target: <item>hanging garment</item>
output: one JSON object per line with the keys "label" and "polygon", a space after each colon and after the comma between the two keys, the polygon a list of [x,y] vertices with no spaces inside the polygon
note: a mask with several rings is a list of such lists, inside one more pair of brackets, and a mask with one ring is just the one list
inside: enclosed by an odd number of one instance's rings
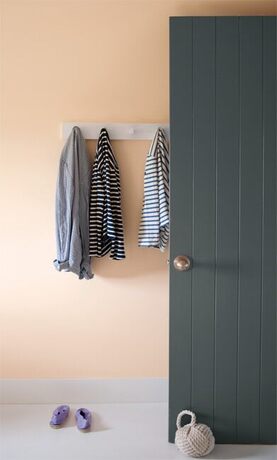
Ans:
{"label": "hanging garment", "polygon": [[110,252],[110,258],[120,260],[125,258],[124,239],[122,218],[121,205],[120,177],[117,163],[113,153],[108,133],[106,129],[102,129],[98,140],[95,160],[92,168],[91,187],[90,205],[89,226],[89,256],[102,257]]}
{"label": "hanging garment", "polygon": [[150,148],[146,161],[144,177],[144,198],[139,233],[138,245],[141,247],[149,247],[158,248],[163,252],[167,246],[169,237],[169,148],[167,139],[162,129],[158,128]]}
{"label": "hanging garment", "polygon": [[79,279],[91,279],[93,276],[90,265],[88,232],[89,218],[89,194],[90,166],[85,143],[81,131],[78,127],[74,127],[64,147],[61,155],[57,185],[56,196],[56,231],[57,259],[53,261],[57,270],[72,272],[79,276]]}

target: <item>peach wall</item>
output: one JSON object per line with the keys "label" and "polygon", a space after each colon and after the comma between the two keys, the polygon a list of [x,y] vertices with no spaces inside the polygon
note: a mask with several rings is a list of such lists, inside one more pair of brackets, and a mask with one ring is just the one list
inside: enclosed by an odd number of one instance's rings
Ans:
{"label": "peach wall", "polygon": [[[97,260],[94,265],[96,276],[92,281],[80,281],[71,274],[57,273],[51,265],[55,252],[54,229],[54,197],[57,168],[62,142],[58,134],[61,121],[134,122],[168,122],[168,17],[174,15],[277,14],[277,1],[117,0],[113,1],[75,0],[1,0],[2,121],[1,180],[1,317],[1,376],[9,378],[129,377],[166,376],[168,357],[168,289],[167,255],[154,250],[138,249],[136,241],[143,191],[143,171],[148,142],[113,142],[121,172],[127,260],[118,262],[107,259]],[[89,149],[92,156],[96,144],[89,142]]]}

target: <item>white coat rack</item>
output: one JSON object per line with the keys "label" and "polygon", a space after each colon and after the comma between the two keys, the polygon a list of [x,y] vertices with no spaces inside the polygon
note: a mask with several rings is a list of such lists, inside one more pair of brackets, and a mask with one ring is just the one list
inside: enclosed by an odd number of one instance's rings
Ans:
{"label": "white coat rack", "polygon": [[169,124],[139,124],[105,123],[94,123],[72,122],[65,122],[62,126],[62,136],[65,141],[67,139],[71,131],[74,126],[78,126],[80,128],[85,139],[98,139],[100,132],[102,128],[106,128],[109,134],[111,140],[152,140],[158,127],[161,127],[166,133],[169,138]]}

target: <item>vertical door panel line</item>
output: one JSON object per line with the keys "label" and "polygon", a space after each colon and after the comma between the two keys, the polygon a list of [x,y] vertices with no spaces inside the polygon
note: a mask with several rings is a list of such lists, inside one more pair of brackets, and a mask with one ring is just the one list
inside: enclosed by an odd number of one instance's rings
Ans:
{"label": "vertical door panel line", "polygon": [[[191,42],[192,50],[192,70],[191,68],[192,76],[192,229],[191,236],[192,260],[194,259],[195,249],[194,245],[195,243],[194,239],[195,217],[195,159],[194,157],[195,153],[194,130],[195,117],[194,108],[194,17],[192,20],[192,44]],[[190,406],[193,411],[193,405],[192,407],[193,399],[193,276],[194,272],[192,269],[191,274],[191,328],[191,358],[190,381],[191,385],[190,400]]]}
{"label": "vertical door panel line", "polygon": [[217,93],[216,89],[217,77],[217,33],[216,35],[217,27],[217,21],[215,17],[214,24],[214,93],[215,97],[214,126],[214,135],[215,157],[215,248],[214,271],[214,335],[214,373],[213,396],[213,430],[215,425],[216,384],[216,350],[217,336],[216,334],[217,330],[216,325],[217,303],[217,276],[218,254],[218,244],[217,240],[218,232],[218,166],[217,131]]}
{"label": "vertical door panel line", "polygon": [[261,49],[262,55],[262,103],[262,199],[261,222],[261,280],[261,285],[260,308],[260,354],[259,377],[259,441],[261,438],[261,393],[262,385],[261,387],[262,361],[262,336],[263,314],[264,307],[263,302],[263,297],[264,289],[263,291],[264,273],[263,267],[264,263],[264,208],[265,198],[264,189],[265,183],[264,179],[265,171],[265,155],[264,132],[264,69],[264,58],[265,60],[264,51],[264,17],[262,23],[262,45]]}
{"label": "vertical door panel line", "polygon": [[236,353],[237,361],[237,370],[236,401],[236,441],[238,438],[238,395],[239,373],[239,329],[240,307],[240,270],[241,248],[240,234],[241,216],[241,54],[240,31],[240,18],[238,18],[238,74],[239,72],[238,79],[239,85],[238,89],[239,107],[239,114],[238,147],[239,152],[238,173],[239,176],[238,181],[238,239],[238,251],[237,274],[237,349]]}

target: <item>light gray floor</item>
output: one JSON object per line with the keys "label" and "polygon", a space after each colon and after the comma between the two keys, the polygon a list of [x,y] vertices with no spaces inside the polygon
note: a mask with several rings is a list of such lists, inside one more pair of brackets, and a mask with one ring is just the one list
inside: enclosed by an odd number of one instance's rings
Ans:
{"label": "light gray floor", "polygon": [[[83,404],[71,406],[71,414],[64,428],[53,430],[48,425],[50,417],[55,406],[51,405],[9,405],[1,406],[0,445],[0,460],[129,460],[176,460],[185,458],[174,445],[167,443],[167,405],[159,403],[153,404],[92,404]],[[217,445],[213,452],[206,459],[230,459],[277,460],[277,446],[259,446]],[[74,410],[81,406],[90,408],[93,412],[94,426],[90,433],[81,433],[75,428]]]}

